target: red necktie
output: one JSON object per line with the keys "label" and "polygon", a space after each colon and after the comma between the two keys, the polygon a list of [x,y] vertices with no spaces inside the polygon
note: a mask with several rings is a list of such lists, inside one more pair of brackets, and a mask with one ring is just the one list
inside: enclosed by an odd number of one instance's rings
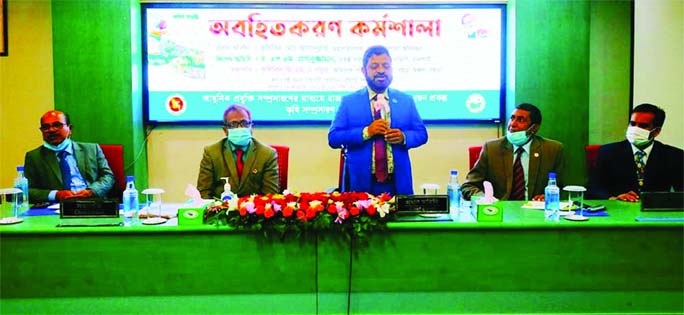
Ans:
{"label": "red necktie", "polygon": [[[379,136],[374,140],[375,158],[375,174],[377,182],[382,183],[386,180],[388,176],[387,163],[387,158],[386,143],[383,136]],[[374,118],[378,119],[382,118],[381,110],[375,110],[374,114]]]}
{"label": "red necktie", "polygon": [[524,151],[523,147],[519,147],[516,151],[516,158],[513,167],[513,174],[511,192],[509,200],[525,200],[525,187],[524,170],[520,160],[521,156]]}
{"label": "red necktie", "polygon": [[236,150],[236,154],[237,156],[236,161],[236,165],[239,179],[240,178],[241,178],[244,166],[244,163],[242,157],[244,152],[241,150]]}

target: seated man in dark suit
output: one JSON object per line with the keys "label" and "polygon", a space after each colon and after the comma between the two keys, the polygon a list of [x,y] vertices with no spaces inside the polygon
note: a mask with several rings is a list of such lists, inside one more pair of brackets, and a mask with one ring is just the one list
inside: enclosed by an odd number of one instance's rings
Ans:
{"label": "seated man in dark suit", "polygon": [[589,187],[589,197],[596,199],[613,199],[634,202],[639,201],[639,193],[643,191],[682,191],[684,179],[684,151],[654,140],[660,133],[665,120],[665,111],[653,104],[641,104],[633,109],[630,118],[625,140],[600,146],[595,171],[590,176]]}
{"label": "seated man in dark suit", "polygon": [[252,137],[252,127],[251,112],[243,105],[231,105],[225,111],[223,117],[225,138],[204,148],[203,157],[201,161],[197,182],[197,187],[201,194],[202,198],[219,198],[223,192],[225,182],[221,177],[228,177],[232,192],[240,196],[255,194],[279,193],[279,174],[276,151],[269,146],[263,144]]}
{"label": "seated man in dark suit", "polygon": [[32,203],[51,201],[59,201],[69,198],[82,197],[105,197],[114,184],[114,176],[99,145],[92,143],[84,143],[72,141],[70,137],[72,133],[72,126],[68,115],[60,111],[51,110],[41,116],[40,127],[44,141],[43,145],[25,154],[25,175],[29,183],[29,198]]}
{"label": "seated man in dark suit", "polygon": [[556,172],[558,186],[561,187],[564,163],[563,152],[563,145],[559,142],[536,135],[541,125],[542,117],[540,110],[532,104],[523,103],[517,106],[510,117],[506,136],[498,139],[487,141],[482,148],[480,157],[468,174],[461,190],[465,199],[470,200],[473,195],[484,193],[483,182],[488,181],[492,183],[495,197],[502,200],[544,200],[544,189],[547,185],[549,172]]}

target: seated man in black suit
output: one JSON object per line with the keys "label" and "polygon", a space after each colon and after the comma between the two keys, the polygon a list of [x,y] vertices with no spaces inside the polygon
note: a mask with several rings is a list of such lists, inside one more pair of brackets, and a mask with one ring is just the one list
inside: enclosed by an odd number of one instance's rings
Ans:
{"label": "seated man in black suit", "polygon": [[639,201],[639,193],[643,191],[682,191],[684,180],[684,151],[654,140],[660,133],[665,120],[665,111],[653,104],[641,104],[632,110],[626,134],[626,140],[601,146],[599,152],[595,170],[590,176],[589,187],[590,198],[620,200],[634,202]]}

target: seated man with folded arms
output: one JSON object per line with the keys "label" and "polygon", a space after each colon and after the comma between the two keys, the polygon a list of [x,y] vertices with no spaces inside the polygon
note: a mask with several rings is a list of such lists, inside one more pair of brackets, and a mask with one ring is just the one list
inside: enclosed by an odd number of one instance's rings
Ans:
{"label": "seated man with folded arms", "polygon": [[68,198],[99,197],[105,197],[114,185],[114,176],[102,151],[98,144],[72,141],[70,137],[73,129],[68,115],[60,111],[52,110],[42,116],[40,122],[40,128],[44,142],[40,147],[26,153],[24,165],[25,169],[24,173],[29,183],[29,200],[33,203],[52,201],[60,201]]}
{"label": "seated man with folded arms", "polygon": [[487,141],[482,148],[480,157],[468,174],[461,188],[464,198],[469,201],[473,195],[484,193],[483,182],[488,181],[492,183],[495,197],[501,200],[544,200],[544,189],[548,182],[548,172],[555,172],[557,176],[558,186],[561,187],[563,166],[564,168],[563,145],[559,142],[536,135],[541,125],[542,117],[540,110],[532,104],[523,103],[517,106],[511,116],[508,124],[506,136],[498,139]]}
{"label": "seated man with folded arms", "polygon": [[654,140],[660,133],[665,120],[665,111],[653,104],[641,104],[634,108],[630,116],[626,133],[626,140],[604,145],[599,149],[595,170],[590,176],[588,191],[589,197],[595,199],[615,199],[624,201],[635,202],[639,200],[639,193],[643,191],[682,191],[684,184],[684,150],[670,146]]}
{"label": "seated man with folded arms", "polygon": [[203,157],[201,161],[197,182],[197,187],[201,194],[202,198],[208,199],[213,198],[220,198],[223,191],[225,182],[221,177],[228,177],[232,192],[240,196],[255,194],[279,193],[279,174],[276,150],[267,145],[263,144],[252,137],[252,126],[251,113],[245,106],[235,104],[228,107],[223,114],[223,129],[226,137],[215,143],[204,148]]}

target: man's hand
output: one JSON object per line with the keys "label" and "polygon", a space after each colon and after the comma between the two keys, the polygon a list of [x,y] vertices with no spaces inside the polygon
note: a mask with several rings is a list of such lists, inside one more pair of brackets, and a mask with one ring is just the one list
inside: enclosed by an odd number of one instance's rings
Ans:
{"label": "man's hand", "polygon": [[545,196],[544,194],[540,194],[535,196],[532,198],[532,201],[543,201],[545,200]]}
{"label": "man's hand", "polygon": [[368,124],[367,131],[369,136],[372,137],[378,135],[385,135],[389,127],[387,123],[384,119],[375,119],[369,126]]}
{"label": "man's hand", "polygon": [[617,196],[611,197],[608,199],[613,200],[618,200],[631,202],[635,202],[639,201],[639,196],[636,192],[632,191],[629,191],[629,192],[621,194]]}
{"label": "man's hand", "polygon": [[71,198],[75,195],[74,194],[71,190],[60,190],[56,192],[55,199],[56,197],[57,201],[61,201],[65,199]]}
{"label": "man's hand", "polygon": [[73,194],[73,198],[86,198],[95,196],[93,191],[89,189],[86,189],[79,192]]}
{"label": "man's hand", "polygon": [[403,144],[405,139],[404,140],[404,135],[402,131],[399,129],[388,129],[385,133],[385,141],[391,144]]}

